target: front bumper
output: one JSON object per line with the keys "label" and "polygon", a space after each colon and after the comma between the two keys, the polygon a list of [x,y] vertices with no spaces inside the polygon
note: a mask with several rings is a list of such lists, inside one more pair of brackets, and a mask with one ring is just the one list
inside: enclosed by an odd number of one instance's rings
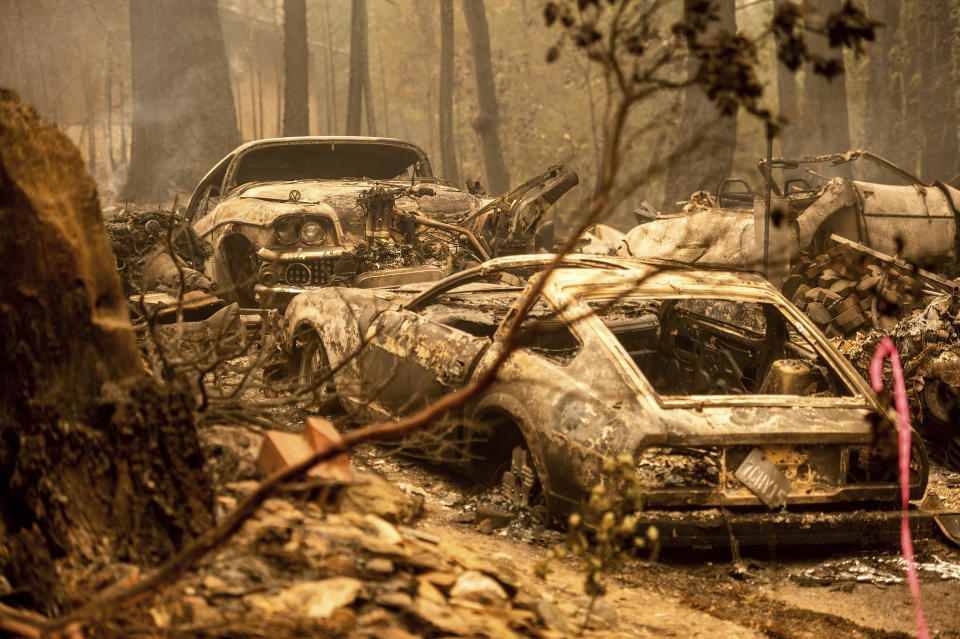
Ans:
{"label": "front bumper", "polygon": [[254,287],[254,298],[261,308],[278,309],[281,313],[285,310],[291,299],[295,296],[299,294],[314,290],[319,287],[299,287],[284,285],[267,286],[262,284],[256,284]]}
{"label": "front bumper", "polygon": [[[894,547],[899,543],[901,526],[901,510],[863,510],[788,512],[734,512],[717,509],[696,511],[646,511],[638,518],[642,530],[651,525],[657,527],[662,547],[709,548],[729,547],[733,539],[742,546],[797,546],[833,544],[861,546],[865,548]],[[936,513],[920,510],[910,510],[907,515],[913,539],[935,538],[944,535],[955,543],[960,539],[957,535],[960,513]]]}

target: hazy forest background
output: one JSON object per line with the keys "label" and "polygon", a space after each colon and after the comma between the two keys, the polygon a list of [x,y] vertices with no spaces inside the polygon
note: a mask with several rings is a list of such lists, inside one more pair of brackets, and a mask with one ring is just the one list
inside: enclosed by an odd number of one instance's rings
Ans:
{"label": "hazy forest background", "polygon": [[[203,173],[238,142],[287,134],[358,134],[398,137],[421,145],[431,156],[435,173],[461,182],[478,180],[494,195],[507,179],[513,185],[559,162],[576,169],[584,186],[564,200],[558,215],[569,214],[590,192],[602,143],[602,120],[606,90],[599,72],[567,43],[555,61],[547,61],[559,33],[545,26],[541,0],[9,0],[0,0],[0,86],[13,88],[55,122],[78,144],[106,202],[169,203],[177,192],[182,203]],[[957,83],[960,66],[958,0],[863,0],[868,15],[884,24],[864,56],[845,55],[846,72],[829,81],[806,71],[792,74],[777,66],[772,38],[761,40],[758,52],[765,107],[790,119],[773,153],[792,156],[866,148],[904,166],[926,180],[958,181]],[[714,188],[719,177],[740,176],[760,188],[756,162],[765,152],[764,124],[751,116],[723,117],[692,89],[662,93],[632,114],[632,128],[655,123],[629,148],[623,178],[643,174],[695,132],[714,141],[700,146],[694,157],[654,176],[649,185],[618,205],[613,225],[631,226],[631,211],[644,201],[664,210],[696,188]],[[782,0],[722,0],[723,21],[748,34],[760,32]],[[477,121],[477,58],[472,43],[484,40],[477,24],[486,17],[496,105],[493,119]],[[476,125],[498,131],[504,164],[492,167]],[[810,23],[840,7],[841,0],[806,1]],[[449,109],[441,85],[444,63],[452,70]],[[853,168],[857,177],[883,180],[885,175],[863,165]],[[683,0],[667,0],[664,13],[679,18],[684,10]],[[452,113],[452,135],[442,136],[444,113]],[[688,71],[680,59],[670,71],[679,79]]]}

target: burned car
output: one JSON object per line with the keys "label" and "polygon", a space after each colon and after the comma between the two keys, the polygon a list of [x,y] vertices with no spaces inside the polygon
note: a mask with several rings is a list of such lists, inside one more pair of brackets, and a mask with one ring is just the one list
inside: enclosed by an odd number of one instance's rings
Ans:
{"label": "burned car", "polygon": [[[527,340],[503,365],[494,382],[464,408],[457,427],[435,442],[438,450],[451,441],[466,443],[460,466],[486,479],[508,469],[512,477],[535,476],[548,511],[555,516],[574,510],[603,478],[604,462],[632,454],[651,521],[658,523],[664,543],[730,539],[731,532],[742,539],[791,541],[791,534],[809,541],[812,531],[825,541],[896,531],[899,521],[891,510],[898,491],[896,460],[876,434],[896,432],[887,410],[862,378],[806,316],[758,275],[698,269],[677,263],[643,262],[583,255],[566,257],[525,320]],[[405,416],[483,374],[502,347],[530,285],[521,283],[547,266],[553,255],[498,258],[431,284],[394,290],[322,289],[294,297],[283,320],[288,350],[318,395],[335,396],[358,421]],[[921,439],[914,438],[910,494],[919,499],[925,490],[929,465]],[[449,458],[449,448],[435,455]]]}
{"label": "burned car", "polygon": [[[771,208],[773,221],[768,229],[769,276],[776,284],[786,277],[802,251],[816,256],[829,248],[832,234],[862,243],[875,250],[914,262],[937,272],[954,273],[960,260],[960,190],[938,181],[929,185],[900,167],[866,150],[794,159],[773,158],[770,169]],[[604,248],[622,256],[662,257],[742,268],[763,263],[766,226],[765,194],[753,192],[745,179],[731,178],[722,181],[713,193],[698,191],[680,211],[663,214],[648,210],[637,212],[638,225]],[[874,183],[838,177],[813,185],[803,178],[780,178],[772,169],[791,171],[808,164],[829,163],[835,165],[863,159],[875,164],[906,185]],[[761,160],[758,168],[767,183],[767,160]]]}
{"label": "burned car", "polygon": [[395,139],[352,137],[304,137],[260,140],[240,146],[220,162],[199,182],[185,212],[196,232],[213,246],[207,269],[221,296],[245,306],[283,307],[292,295],[329,284],[374,287],[422,281],[435,281],[449,273],[503,253],[534,250],[543,211],[577,182],[577,175],[558,165],[496,199],[480,198],[434,176],[427,156],[418,146]]}

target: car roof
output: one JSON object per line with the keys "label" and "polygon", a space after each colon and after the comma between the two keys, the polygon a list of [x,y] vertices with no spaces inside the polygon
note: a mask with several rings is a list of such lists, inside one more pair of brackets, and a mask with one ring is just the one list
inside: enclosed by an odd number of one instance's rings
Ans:
{"label": "car roof", "polygon": [[[656,258],[634,258],[592,255],[588,254],[569,254],[564,256],[553,276],[553,281],[565,288],[606,283],[613,285],[630,284],[643,289],[676,289],[680,292],[687,287],[703,288],[714,287],[725,289],[745,288],[753,291],[760,290],[777,293],[777,289],[770,284],[761,274],[754,271],[732,269],[726,265],[699,264]],[[480,265],[480,269],[489,272],[527,266],[531,268],[548,267],[557,257],[552,254],[536,254],[495,258]]]}
{"label": "car roof", "polygon": [[682,263],[672,263],[664,261],[648,262],[627,259],[621,268],[582,267],[578,268],[558,268],[553,277],[552,284],[564,289],[576,289],[597,290],[605,288],[619,289],[630,288],[638,294],[649,293],[675,293],[680,294],[714,292],[722,295],[742,293],[753,296],[759,293],[779,298],[777,290],[759,274],[749,272],[713,269],[702,269]]}
{"label": "car roof", "polygon": [[[547,287],[552,290],[591,286],[634,287],[639,292],[678,292],[703,291],[780,300],[783,296],[759,274],[747,271],[734,271],[729,268],[659,259],[626,258],[574,253],[563,256]],[[558,259],[554,254],[528,254],[498,257],[471,268],[451,274],[410,299],[404,306],[413,310],[439,294],[452,290],[466,283],[504,271],[527,269],[544,270]]]}

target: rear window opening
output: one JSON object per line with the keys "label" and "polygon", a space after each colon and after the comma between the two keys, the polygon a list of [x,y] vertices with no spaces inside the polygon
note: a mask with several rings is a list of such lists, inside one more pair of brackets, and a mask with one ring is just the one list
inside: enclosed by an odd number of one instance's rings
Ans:
{"label": "rear window opening", "polygon": [[772,304],[724,299],[617,298],[588,300],[589,306],[618,340],[657,393],[665,396],[736,395],[777,395],[832,398],[854,396],[854,392],[806,338],[801,335],[779,308]]}

